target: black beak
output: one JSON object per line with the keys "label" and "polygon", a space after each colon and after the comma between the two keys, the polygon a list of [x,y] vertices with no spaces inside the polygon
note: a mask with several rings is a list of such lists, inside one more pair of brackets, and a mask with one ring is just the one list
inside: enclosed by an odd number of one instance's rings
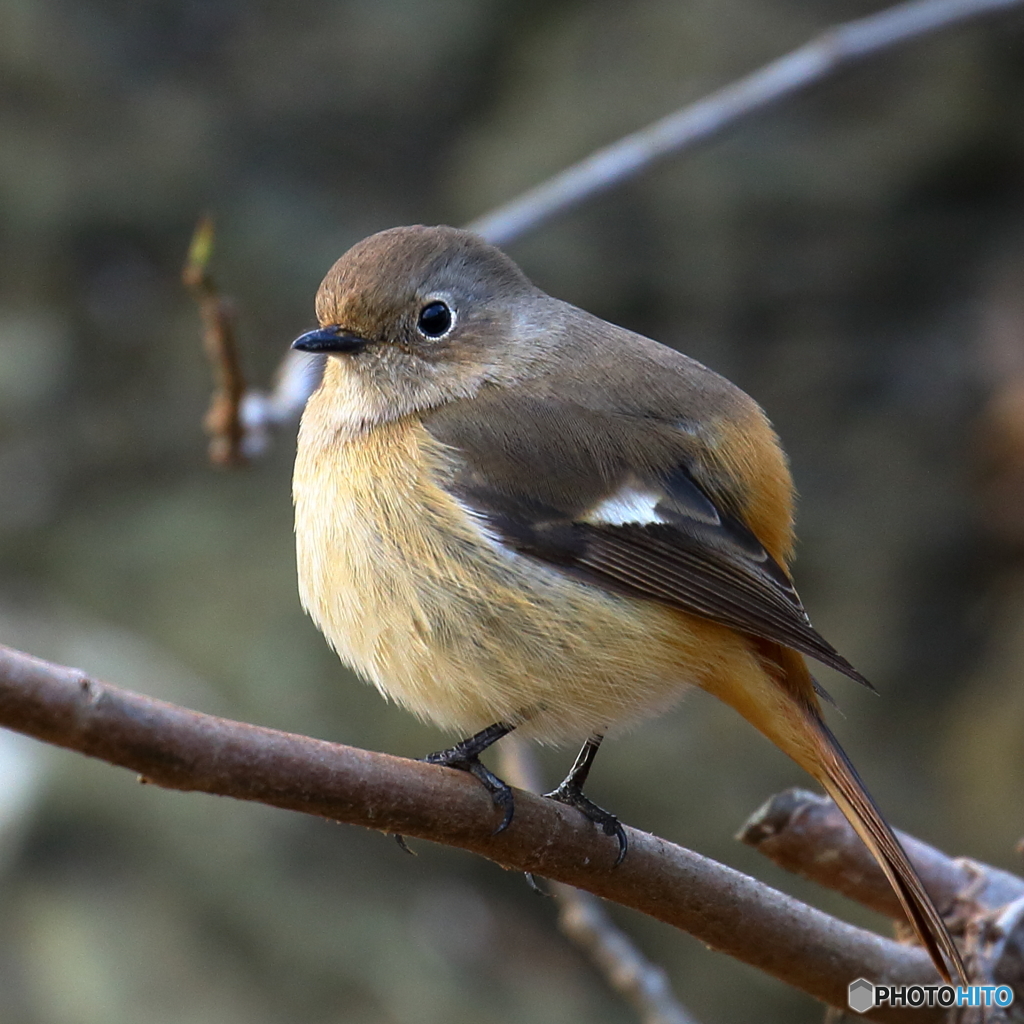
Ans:
{"label": "black beak", "polygon": [[357,335],[345,332],[339,326],[331,325],[304,333],[292,343],[291,348],[297,350],[312,353],[351,353],[359,351],[368,345],[369,341]]}

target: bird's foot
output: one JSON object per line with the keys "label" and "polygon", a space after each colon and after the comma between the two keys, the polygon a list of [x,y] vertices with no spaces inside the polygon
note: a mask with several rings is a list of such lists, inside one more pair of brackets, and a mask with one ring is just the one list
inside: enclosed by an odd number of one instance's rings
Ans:
{"label": "bird's foot", "polygon": [[445,766],[469,772],[481,783],[491,796],[493,802],[503,813],[502,820],[494,831],[495,835],[505,830],[512,821],[514,810],[514,799],[511,787],[492,772],[479,760],[479,754],[512,730],[513,726],[497,723],[452,747],[426,756],[422,760],[427,763]]}
{"label": "bird's foot", "polygon": [[511,787],[492,772],[473,754],[467,755],[461,749],[462,743],[451,748],[428,755],[422,759],[424,762],[457,769],[468,772],[481,783],[491,796],[493,802],[503,813],[503,818],[495,830],[494,835],[504,831],[512,821],[514,810],[514,799]]}
{"label": "bird's foot", "polygon": [[570,777],[554,790],[544,795],[548,798],[575,808],[581,812],[591,821],[600,827],[606,835],[615,837],[618,841],[619,851],[613,866],[617,867],[625,858],[629,846],[624,828],[618,818],[592,801],[584,795],[580,786],[575,784]]}
{"label": "bird's foot", "polygon": [[[514,811],[514,801],[511,787],[495,775],[480,762],[479,755],[491,745],[513,730],[514,726],[499,722],[484,729],[450,748],[430,754],[420,760],[426,763],[449,767],[469,772],[487,789],[497,807],[503,812],[502,819],[493,834],[497,834],[505,830],[511,822]],[[399,845],[408,853],[412,853],[401,834],[394,834]]]}

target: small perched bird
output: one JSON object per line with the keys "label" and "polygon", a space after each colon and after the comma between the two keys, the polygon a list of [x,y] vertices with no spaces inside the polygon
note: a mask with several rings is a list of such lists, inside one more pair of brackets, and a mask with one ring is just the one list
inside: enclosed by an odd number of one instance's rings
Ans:
{"label": "small perched bird", "polygon": [[479,761],[480,752],[514,729],[549,743],[586,739],[568,778],[549,796],[578,808],[627,850],[621,824],[581,792],[605,730],[667,710],[688,686],[697,685],[730,705],[814,777],[840,806],[887,876],[942,977],[965,977],[961,957],[914,868],[820,715],[821,690],[805,666],[804,654],[870,685],[811,625],[786,569],[793,550],[793,485],[779,441],[760,407],[738,387],[682,354],[544,294],[508,257],[473,234],[452,228],[415,226],[386,230],[357,243],[328,271],[315,300],[320,327],[297,338],[294,349],[328,354],[323,380],[301,418],[294,478],[299,586],[302,603],[340,657],[391,698],[445,728],[474,735],[426,760],[473,772],[511,820],[512,791]]}

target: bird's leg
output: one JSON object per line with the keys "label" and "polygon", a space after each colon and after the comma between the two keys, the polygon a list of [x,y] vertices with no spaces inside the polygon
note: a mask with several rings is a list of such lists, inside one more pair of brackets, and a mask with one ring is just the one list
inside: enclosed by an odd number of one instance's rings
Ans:
{"label": "bird's leg", "polygon": [[511,787],[488,769],[479,759],[479,755],[494,743],[512,731],[516,726],[506,723],[498,722],[447,749],[428,755],[421,760],[426,762],[467,771],[480,781],[490,794],[494,803],[503,811],[503,819],[495,830],[495,834],[502,832],[511,822],[514,810],[514,801]]}
{"label": "bird's leg", "polygon": [[583,794],[582,788],[585,784],[597,752],[603,739],[603,735],[594,735],[586,741],[567,777],[557,788],[544,796],[578,809],[593,822],[602,828],[606,835],[617,837],[619,852],[614,866],[618,866],[625,857],[627,850],[627,837],[619,819],[593,802]]}

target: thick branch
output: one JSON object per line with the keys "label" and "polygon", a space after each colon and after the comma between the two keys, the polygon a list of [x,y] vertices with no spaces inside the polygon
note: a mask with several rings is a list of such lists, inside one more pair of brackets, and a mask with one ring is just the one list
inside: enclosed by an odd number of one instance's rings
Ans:
{"label": "thick branch", "polygon": [[[560,804],[518,790],[515,821],[503,834],[493,835],[497,812],[480,786],[465,773],[205,715],[99,683],[77,670],[56,666],[0,646],[0,724],[32,736],[137,771],[148,781],[168,788],[229,796],[455,846],[478,853],[508,867],[582,888],[686,930],[706,944],[753,965],[831,1005],[844,1006],[848,981],[859,976],[890,984],[934,984],[935,971],[925,953],[843,923],[735,871],[651,835],[627,828],[631,851],[621,866],[613,869],[617,842],[594,829],[580,814]],[[872,1020],[906,1020],[899,1010],[871,1015]],[[938,1012],[918,1015],[920,1020],[941,1020]]]}
{"label": "thick branch", "polygon": [[556,215],[561,214],[594,195],[638,175],[659,160],[705,142],[746,117],[829,76],[848,65],[910,40],[967,20],[1020,5],[1023,0],[912,0],[873,15],[834,26],[803,46],[739,80],[598,151],[512,201],[467,225],[495,245],[505,245]]}
{"label": "thick branch", "polygon": [[[627,935],[618,928],[600,901],[592,894],[560,882],[551,882],[551,892],[558,904],[558,921],[560,929],[574,944],[585,952],[613,989],[620,994],[636,1009],[643,1024],[698,1024],[676,998],[666,973],[659,965],[648,960]],[[502,741],[499,752],[501,776],[512,785],[536,793],[544,792],[536,759],[524,742],[513,733]]]}
{"label": "thick branch", "polygon": [[[785,869],[845,895],[899,922],[906,918],[880,867],[831,799],[800,789],[790,789],[771,798],[747,820],[738,837]],[[952,859],[941,851],[903,832],[896,832],[943,917],[954,920],[968,910],[970,915],[999,908],[1024,896],[1024,880],[993,867],[964,858]]]}
{"label": "thick branch", "polygon": [[[951,930],[958,938],[973,981],[979,984],[1008,984],[1019,994],[1024,991],[1024,879],[991,866],[966,858],[954,858],[902,832],[897,834]],[[902,923],[903,912],[881,870],[835,804],[825,797],[793,788],[775,796],[751,816],[737,837],[758,849],[782,867],[842,893]]]}

